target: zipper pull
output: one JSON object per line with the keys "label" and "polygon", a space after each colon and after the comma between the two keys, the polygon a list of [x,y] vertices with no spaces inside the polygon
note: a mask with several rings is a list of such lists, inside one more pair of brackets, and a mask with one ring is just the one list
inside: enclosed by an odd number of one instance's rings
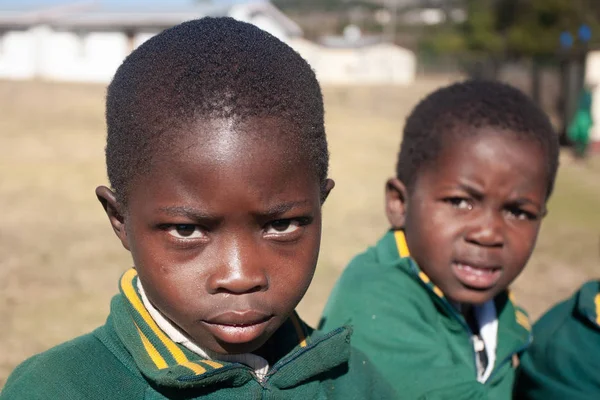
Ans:
{"label": "zipper pull", "polygon": [[473,342],[474,350],[478,353],[484,350],[485,350],[485,344],[483,340],[481,339],[476,335],[474,335],[473,338]]}

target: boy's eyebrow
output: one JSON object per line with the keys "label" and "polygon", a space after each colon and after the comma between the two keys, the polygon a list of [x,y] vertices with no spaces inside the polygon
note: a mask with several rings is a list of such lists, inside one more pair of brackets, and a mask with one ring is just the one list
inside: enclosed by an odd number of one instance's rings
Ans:
{"label": "boy's eyebrow", "polygon": [[263,212],[258,213],[261,215],[270,216],[283,214],[294,208],[309,205],[310,201],[307,199],[303,200],[297,201],[292,201],[280,203],[268,208]]}
{"label": "boy's eyebrow", "polygon": [[465,191],[470,195],[478,199],[480,199],[484,197],[483,192],[468,184],[463,183],[459,183],[458,185],[460,189],[464,190]]}
{"label": "boy's eyebrow", "polygon": [[510,202],[513,204],[519,206],[530,204],[538,208],[543,209],[542,205],[537,202],[526,197],[520,197]]}
{"label": "boy's eyebrow", "polygon": [[[194,219],[213,219],[217,216],[188,206],[166,206],[158,208],[158,211],[163,212],[171,216],[182,216]],[[255,214],[263,216],[271,216],[283,214],[294,208],[303,206],[310,205],[310,200],[304,199],[306,200],[282,202],[268,208],[263,211],[259,211]]]}
{"label": "boy's eyebrow", "polygon": [[[470,185],[462,183],[459,183],[459,187],[470,195],[478,199],[485,197],[482,192]],[[539,203],[526,197],[520,197],[508,202],[514,205],[519,206],[530,204],[536,207],[541,209],[543,207]]]}
{"label": "boy's eyebrow", "polygon": [[213,215],[203,212],[192,207],[184,206],[166,206],[164,207],[160,207],[158,210],[167,214],[170,216],[182,216],[194,219],[209,219],[214,217]]}

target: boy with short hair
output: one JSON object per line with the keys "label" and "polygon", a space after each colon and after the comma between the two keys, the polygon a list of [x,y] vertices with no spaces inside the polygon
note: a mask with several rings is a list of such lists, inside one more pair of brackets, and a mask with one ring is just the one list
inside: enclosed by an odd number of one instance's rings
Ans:
{"label": "boy with short hair", "polygon": [[322,203],[335,184],[327,178],[328,152],[324,128],[322,94],[310,66],[288,46],[254,26],[227,18],[207,18],[181,24],[156,36],[139,47],[122,63],[108,89],[106,107],[108,133],[106,150],[107,170],[112,189],[101,185],[95,191],[120,242],[131,254],[135,265],[120,278],[120,294],[113,298],[107,323],[90,334],[77,338],[21,363],[8,380],[0,399],[161,399],[326,398],[341,399],[392,398],[391,391],[362,354],[349,350],[350,329],[339,327],[326,334],[314,331],[301,321],[293,311],[308,287],[315,269],[320,244]]}
{"label": "boy with short hair", "polygon": [[600,398],[600,375],[598,371],[600,367],[600,281],[588,281],[572,297],[556,305],[540,318],[533,328],[535,340],[523,357],[517,374],[514,397],[516,399],[579,400],[596,399]]}
{"label": "boy with short hair", "polygon": [[398,395],[406,398],[491,399],[510,398],[517,358],[531,341],[527,316],[510,298],[507,288],[523,269],[534,247],[542,218],[546,213],[546,203],[552,191],[558,164],[558,140],[546,115],[523,94],[510,86],[498,82],[467,81],[443,88],[427,96],[413,111],[407,120],[397,165],[396,177],[388,180],[386,188],[386,213],[392,228],[376,245],[354,259],[342,274],[326,306],[321,325],[325,329],[348,323],[354,326],[353,345],[364,352],[397,390]]}

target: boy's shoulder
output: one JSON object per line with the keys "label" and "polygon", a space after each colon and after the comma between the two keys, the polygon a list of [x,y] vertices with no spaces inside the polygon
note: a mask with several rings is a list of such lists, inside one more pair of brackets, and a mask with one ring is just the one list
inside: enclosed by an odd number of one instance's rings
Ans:
{"label": "boy's shoulder", "polygon": [[[399,257],[393,230],[383,236],[374,246],[370,247],[364,252],[354,257],[342,273],[331,293],[324,312],[324,320],[335,318],[336,325],[356,323],[356,318],[360,318],[359,314],[364,314],[370,319],[379,312],[392,307],[397,311],[404,313],[417,309],[420,317],[429,317],[434,318],[438,313],[434,300],[426,285],[418,276],[418,271],[412,269],[410,257]],[[339,320],[339,316],[345,314],[344,310],[351,313],[354,321],[349,319],[345,321]],[[400,309],[397,304],[404,304]],[[330,328],[334,325],[327,324]]]}
{"label": "boy's shoulder", "polygon": [[417,276],[418,271],[414,272],[409,257],[401,257],[399,254],[394,231],[389,231],[374,245],[369,247],[363,252],[355,256],[349,263],[342,273],[339,280],[341,285],[362,287],[365,285],[386,285],[393,284],[395,288],[399,286],[417,289],[420,285]]}
{"label": "boy's shoulder", "polygon": [[[594,337],[598,344],[598,350],[600,353],[600,341],[597,341],[600,336],[600,281],[589,281],[583,285],[575,294],[568,299],[556,305],[546,312],[534,326],[535,342],[535,347],[544,346],[547,348],[557,346],[557,343],[571,336],[584,337]],[[575,343],[560,343],[558,346],[562,348],[566,345],[574,345]],[[579,349],[581,347],[577,346],[573,348]]]}
{"label": "boy's shoulder", "polygon": [[[395,399],[396,396],[392,388],[378,371],[366,355],[349,345],[353,331],[351,327],[343,326],[330,331],[313,330],[307,343],[310,349],[299,357],[295,356],[294,366],[288,365],[294,370],[293,375],[301,374],[311,369],[310,378],[303,381],[309,385],[317,377],[326,394],[326,398],[335,399]],[[297,391],[309,394],[316,394],[309,387],[305,391],[299,386]],[[277,382],[285,378],[286,371],[280,370],[285,374],[276,378]]]}
{"label": "boy's shoulder", "polygon": [[[0,399],[45,399],[49,398],[74,399],[79,398],[96,399],[111,398],[118,399],[123,397],[123,391],[118,388],[124,382],[132,387],[131,382],[138,379],[124,366],[106,346],[100,338],[102,327],[94,332],[86,334],[59,345],[39,354],[35,355],[21,363],[10,375],[0,395]],[[115,379],[120,385],[114,385]]]}
{"label": "boy's shoulder", "polygon": [[[397,395],[392,387],[378,370],[371,360],[361,351],[355,348],[351,348],[350,356],[348,366],[348,372],[345,379],[340,381],[337,386],[345,387],[349,388],[354,387],[353,391],[347,391],[350,393],[355,393],[355,398],[360,399],[368,398],[377,399],[396,399]],[[349,398],[348,395],[339,397],[345,399]]]}
{"label": "boy's shoulder", "polygon": [[35,381],[36,380],[45,380],[50,375],[54,377],[61,377],[63,374],[65,378],[71,374],[74,367],[80,370],[86,369],[90,360],[97,358],[99,348],[102,344],[94,334],[89,333],[58,345],[31,357],[22,362],[12,373],[7,383],[7,388],[12,383],[21,380]]}
{"label": "boy's shoulder", "polygon": [[533,327],[534,343],[522,359],[516,389],[518,395],[524,398],[557,398],[587,398],[591,396],[600,396],[600,378],[596,373],[600,368],[600,281],[591,281],[586,283],[570,298],[556,305],[546,312]]}

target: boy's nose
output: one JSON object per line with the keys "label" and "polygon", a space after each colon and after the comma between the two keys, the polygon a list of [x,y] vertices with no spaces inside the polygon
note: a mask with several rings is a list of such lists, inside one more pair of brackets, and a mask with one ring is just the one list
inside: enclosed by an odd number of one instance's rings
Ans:
{"label": "boy's nose", "polygon": [[268,288],[269,281],[266,270],[256,249],[249,243],[243,243],[239,241],[231,241],[228,245],[224,247],[220,253],[221,257],[215,272],[209,279],[209,292],[215,293],[245,294],[264,290]]}
{"label": "boy's nose", "polygon": [[492,210],[486,210],[474,221],[474,223],[467,233],[466,240],[471,243],[488,247],[501,247],[504,245],[503,218],[499,213]]}

